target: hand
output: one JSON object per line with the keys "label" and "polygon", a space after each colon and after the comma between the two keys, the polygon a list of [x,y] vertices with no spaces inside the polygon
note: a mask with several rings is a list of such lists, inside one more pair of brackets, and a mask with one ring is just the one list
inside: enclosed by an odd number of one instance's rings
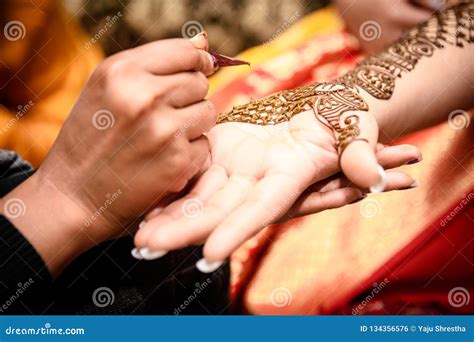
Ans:
{"label": "hand", "polygon": [[[355,2],[351,0],[335,0],[335,5],[348,28],[352,33],[358,37],[363,50],[368,53],[373,53],[380,50],[400,37],[403,32],[428,19],[433,12],[442,8],[433,8],[431,4],[436,3],[425,0],[400,0],[396,1],[390,0],[360,0]],[[438,4],[442,5],[442,1]]]}
{"label": "hand", "polygon": [[[51,259],[60,260],[64,263],[66,258],[56,258],[59,250],[53,250],[56,244],[61,251],[66,244],[78,244],[66,254],[77,254],[93,245],[127,232],[134,220],[144,214],[152,203],[156,203],[169,193],[182,190],[189,180],[203,168],[210,155],[208,141],[203,135],[215,123],[216,113],[211,102],[203,100],[208,90],[207,76],[216,70],[207,52],[197,49],[190,40],[176,39],[154,42],[134,49],[122,52],[107,59],[94,71],[66,122],[47,158],[36,174],[4,198],[4,204],[11,198],[21,199],[26,209],[25,214],[20,217],[10,217],[12,221],[32,243],[47,262]],[[53,273],[57,268],[53,261],[50,266]],[[8,218],[8,210],[4,208],[4,213]]]}
{"label": "hand", "polygon": [[[290,121],[272,126],[262,126],[243,123],[226,123],[215,126],[207,135],[211,144],[212,162],[210,168],[199,178],[186,196],[168,205],[162,210],[155,210],[146,219],[146,223],[136,234],[135,242],[138,248],[146,248],[144,257],[162,255],[167,251],[205,242],[204,255],[207,262],[222,262],[239,246],[266,226],[285,218],[287,211],[292,216],[306,214],[343,205],[361,198],[369,185],[379,182],[378,161],[387,167],[395,167],[412,160],[420,159],[419,151],[413,146],[379,148],[376,156],[372,148],[376,145],[377,127],[368,112],[361,113],[361,136],[368,139],[370,144],[358,140],[348,146],[342,157],[343,169],[350,179],[362,185],[362,189],[351,187],[349,181],[339,176],[329,180],[325,180],[339,171],[338,154],[334,146],[335,142],[334,133],[314,117],[313,111],[307,111],[293,117]],[[401,172],[389,172],[386,177],[387,183],[386,189],[408,188],[414,184],[414,179]]]}

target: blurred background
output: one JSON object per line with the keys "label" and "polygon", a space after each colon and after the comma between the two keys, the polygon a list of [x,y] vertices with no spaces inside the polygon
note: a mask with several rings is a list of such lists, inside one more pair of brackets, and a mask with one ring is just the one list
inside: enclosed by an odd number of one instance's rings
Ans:
{"label": "blurred background", "polygon": [[[328,0],[208,0],[201,1],[183,0],[63,0],[70,13],[80,19],[81,23],[91,36],[104,32],[100,37],[100,43],[107,55],[154,40],[175,37],[190,36],[204,29],[209,33],[211,49],[227,55],[234,55],[247,48],[260,44],[277,36],[304,15],[327,4]],[[107,23],[111,24],[106,30]]]}

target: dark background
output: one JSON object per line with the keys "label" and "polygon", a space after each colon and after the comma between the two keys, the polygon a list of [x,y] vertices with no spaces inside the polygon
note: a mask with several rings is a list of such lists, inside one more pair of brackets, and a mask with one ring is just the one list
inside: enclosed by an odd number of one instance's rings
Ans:
{"label": "dark background", "polygon": [[182,37],[182,29],[185,24],[191,21],[196,21],[209,33],[211,49],[230,55],[234,55],[245,49],[262,43],[270,39],[278,32],[286,28],[309,12],[313,11],[327,4],[329,0],[205,0],[201,1],[181,0],[63,0],[64,4],[71,13],[80,20],[87,32],[93,36],[115,15],[119,12],[123,15],[99,40],[107,55],[118,51],[145,43],[153,40],[174,37]]}

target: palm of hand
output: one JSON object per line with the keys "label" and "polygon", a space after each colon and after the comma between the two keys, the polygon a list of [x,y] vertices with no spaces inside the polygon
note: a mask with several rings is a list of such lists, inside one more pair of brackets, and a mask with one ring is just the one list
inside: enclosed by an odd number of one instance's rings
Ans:
{"label": "palm of hand", "polygon": [[315,118],[312,111],[307,111],[294,117],[288,122],[270,126],[253,125],[244,123],[225,123],[213,127],[207,135],[211,146],[211,164],[207,171],[198,178],[188,195],[165,208],[159,215],[148,222],[146,227],[138,232],[136,238],[137,244],[146,245],[155,250],[170,250],[206,241],[205,252],[209,260],[223,260],[241,244],[267,225],[284,215],[305,189],[313,183],[329,176],[338,170],[338,156],[334,144],[335,140],[332,132]]}

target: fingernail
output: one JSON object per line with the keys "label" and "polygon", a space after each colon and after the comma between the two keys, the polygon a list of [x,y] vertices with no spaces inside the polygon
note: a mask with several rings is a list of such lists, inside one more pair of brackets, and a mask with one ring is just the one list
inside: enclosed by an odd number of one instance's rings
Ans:
{"label": "fingernail", "polygon": [[217,60],[214,56],[209,53],[209,56],[208,54],[211,63],[213,66],[214,70],[217,70],[219,67]]}
{"label": "fingernail", "polygon": [[423,160],[423,158],[421,157],[414,159],[407,162],[406,164],[408,165],[417,163]]}
{"label": "fingernail", "polygon": [[143,222],[142,220],[138,226],[139,230],[140,229],[146,224],[146,220],[143,220]]}
{"label": "fingernail", "polygon": [[157,207],[150,211],[145,217],[144,221],[146,222],[148,219],[148,221],[157,216],[163,211],[164,207]]}
{"label": "fingernail", "polygon": [[136,259],[138,260],[142,260],[143,258],[138,249],[137,248],[133,248],[131,251],[131,255]]}
{"label": "fingernail", "polygon": [[439,11],[440,10],[442,10],[445,4],[445,1],[443,0],[430,0],[428,3],[428,5],[431,9]]}
{"label": "fingernail", "polygon": [[370,192],[373,193],[378,193],[383,192],[386,186],[387,182],[387,176],[385,171],[382,166],[378,165],[378,169],[377,169],[379,176],[379,181],[374,185],[370,187]]}
{"label": "fingernail", "polygon": [[206,259],[202,258],[196,264],[197,269],[201,272],[204,273],[211,273],[218,269],[223,263],[218,261],[209,263]]}
{"label": "fingernail", "polygon": [[220,67],[224,67],[242,65],[250,65],[250,63],[245,61],[232,58],[215,52],[209,51],[209,53],[212,58],[214,66]]}
{"label": "fingernail", "polygon": [[162,257],[168,253],[168,251],[152,251],[148,248],[147,247],[143,248],[138,251],[145,260],[154,260]]}
{"label": "fingernail", "polygon": [[417,181],[414,181],[411,185],[397,189],[400,190],[407,190],[415,188],[419,187],[418,186],[418,185]]}
{"label": "fingernail", "polygon": [[367,197],[367,194],[362,194],[362,196],[355,200],[349,203],[352,204],[357,203],[363,200]]}

